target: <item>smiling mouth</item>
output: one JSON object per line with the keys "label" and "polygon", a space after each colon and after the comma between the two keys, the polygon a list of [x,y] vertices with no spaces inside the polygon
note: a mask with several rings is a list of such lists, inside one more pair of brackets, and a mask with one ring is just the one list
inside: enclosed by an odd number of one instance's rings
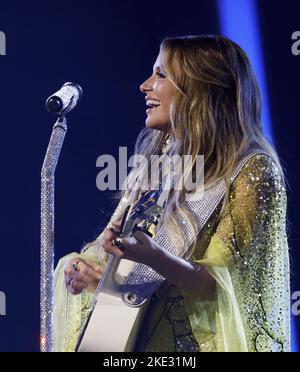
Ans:
{"label": "smiling mouth", "polygon": [[148,103],[147,105],[148,107],[146,111],[147,113],[155,111],[156,109],[160,107],[160,104],[156,103]]}
{"label": "smiling mouth", "polygon": [[146,112],[150,112],[155,110],[160,106],[160,102],[157,100],[152,99],[148,99],[146,103],[147,107],[148,105],[148,110],[147,108]]}
{"label": "smiling mouth", "polygon": [[160,106],[156,106],[147,108],[146,112],[150,112],[154,111],[161,106],[159,105]]}

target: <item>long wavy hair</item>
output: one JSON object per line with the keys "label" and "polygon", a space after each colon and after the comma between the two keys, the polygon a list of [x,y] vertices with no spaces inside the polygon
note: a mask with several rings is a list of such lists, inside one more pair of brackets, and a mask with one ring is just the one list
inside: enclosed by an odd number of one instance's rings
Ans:
{"label": "long wavy hair", "polygon": [[[225,205],[229,194],[230,177],[236,164],[244,152],[250,145],[254,145],[272,157],[281,171],[281,167],[276,153],[263,135],[261,123],[261,99],[259,89],[248,58],[243,50],[235,43],[227,38],[217,35],[169,37],[164,39],[159,47],[163,60],[166,76],[174,85],[177,89],[173,97],[170,113],[170,125],[169,132],[170,138],[169,153],[181,155],[191,155],[194,164],[197,155],[204,155],[205,162],[204,169],[204,183],[208,184],[220,179],[225,179],[227,184],[227,194],[222,205]],[[143,155],[149,160],[153,154],[159,154],[164,143],[166,135],[162,131],[144,128],[138,136],[134,153]],[[175,216],[175,211],[186,218],[190,217],[181,205],[188,190],[184,190],[173,192],[166,206],[162,222],[169,221],[175,237],[184,240],[184,235]],[[121,197],[134,199],[132,190],[124,191]],[[140,170],[132,169],[131,177],[136,171],[141,175]],[[124,209],[120,207],[118,217],[123,213]]]}

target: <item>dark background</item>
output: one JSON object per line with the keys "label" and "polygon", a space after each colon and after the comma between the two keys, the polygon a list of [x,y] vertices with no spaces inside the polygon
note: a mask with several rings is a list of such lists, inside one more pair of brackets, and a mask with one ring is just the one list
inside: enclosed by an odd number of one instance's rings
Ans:
{"label": "dark background", "polygon": [[[96,187],[96,158],[102,154],[118,155],[118,146],[127,146],[132,152],[136,136],[142,128],[146,119],[144,97],[139,91],[139,86],[151,72],[163,36],[209,33],[220,33],[217,3],[211,0],[149,2],[112,0],[76,2],[66,1],[0,1],[0,30],[7,34],[7,56],[0,56],[0,91],[1,233],[0,290],[7,294],[7,315],[0,317],[0,351],[39,351],[39,298],[40,170],[55,118],[45,110],[45,99],[67,81],[77,82],[83,87],[84,96],[78,108],[68,116],[69,127],[56,174],[56,258],[81,248],[84,242],[92,240],[107,221],[113,206],[113,192],[99,192]],[[258,6],[275,143],[286,169],[289,183],[289,227],[290,243],[293,260],[293,290],[300,289],[299,283],[300,255],[298,250],[300,225],[297,213],[300,207],[298,165],[299,101],[300,77],[299,72],[300,58],[291,54],[291,34],[300,28],[299,14],[300,4],[295,0],[280,1],[262,0]]]}

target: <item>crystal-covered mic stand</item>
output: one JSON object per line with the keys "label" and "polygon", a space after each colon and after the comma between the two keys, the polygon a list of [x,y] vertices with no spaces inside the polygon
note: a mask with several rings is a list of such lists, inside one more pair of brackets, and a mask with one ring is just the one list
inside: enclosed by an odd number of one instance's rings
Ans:
{"label": "crystal-covered mic stand", "polygon": [[54,125],[41,172],[41,258],[41,268],[40,310],[41,321],[40,328],[40,348],[42,352],[52,352],[54,347],[53,330],[53,312],[54,272],[54,209],[55,171],[67,129],[66,118],[61,116]]}

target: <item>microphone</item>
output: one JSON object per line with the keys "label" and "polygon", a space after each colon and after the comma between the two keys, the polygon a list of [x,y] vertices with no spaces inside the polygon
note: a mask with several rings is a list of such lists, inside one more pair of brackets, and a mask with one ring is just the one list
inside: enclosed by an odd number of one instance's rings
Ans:
{"label": "microphone", "polygon": [[76,106],[78,102],[81,98],[83,94],[82,88],[77,84],[70,82],[68,82],[63,85],[61,89],[49,97],[46,102],[46,107],[48,111],[58,114],[63,115],[67,114],[70,111]]}

